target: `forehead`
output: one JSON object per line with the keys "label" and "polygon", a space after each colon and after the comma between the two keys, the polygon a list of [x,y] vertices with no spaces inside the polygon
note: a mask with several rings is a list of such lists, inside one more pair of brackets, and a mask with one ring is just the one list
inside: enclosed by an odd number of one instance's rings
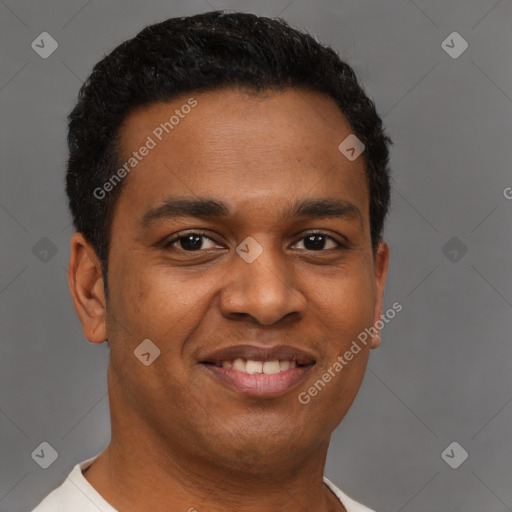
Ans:
{"label": "forehead", "polygon": [[350,162],[337,147],[352,131],[350,125],[332,99],[318,93],[294,89],[257,95],[249,94],[237,89],[222,89],[217,91],[188,94],[165,103],[157,103],[139,108],[128,116],[121,130],[120,140],[122,164],[133,158],[137,160],[125,180],[118,207],[129,204],[133,212],[153,208],[168,196],[223,197],[226,202],[237,206],[234,210],[260,205],[262,215],[267,205],[282,205],[294,202],[297,198],[335,196],[351,202],[358,202],[360,210],[367,210],[367,192],[364,156]]}

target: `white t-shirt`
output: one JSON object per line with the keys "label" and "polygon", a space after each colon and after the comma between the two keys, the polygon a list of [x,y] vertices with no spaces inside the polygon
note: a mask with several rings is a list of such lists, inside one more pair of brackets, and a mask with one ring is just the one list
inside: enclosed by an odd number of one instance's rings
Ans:
{"label": "white t-shirt", "polygon": [[[76,465],[63,483],[49,494],[31,512],[119,512],[107,503],[104,499],[86,479],[81,472],[91,465],[94,460],[100,455],[99,454]],[[325,483],[339,499],[348,512],[375,512],[355,501],[338,489],[331,481],[324,477],[323,479]]]}

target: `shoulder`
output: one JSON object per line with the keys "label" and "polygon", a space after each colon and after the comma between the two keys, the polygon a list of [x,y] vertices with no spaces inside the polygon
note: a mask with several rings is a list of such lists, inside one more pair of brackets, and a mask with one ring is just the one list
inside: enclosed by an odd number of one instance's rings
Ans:
{"label": "shoulder", "polygon": [[324,482],[340,501],[348,512],[376,512],[356,501],[342,491],[327,478],[324,475],[323,480]]}
{"label": "shoulder", "polygon": [[86,469],[94,460],[96,456],[76,464],[62,484],[47,495],[31,512],[68,512],[72,510],[75,512],[116,512],[113,508],[108,505],[88,482],[82,474],[82,470]]}

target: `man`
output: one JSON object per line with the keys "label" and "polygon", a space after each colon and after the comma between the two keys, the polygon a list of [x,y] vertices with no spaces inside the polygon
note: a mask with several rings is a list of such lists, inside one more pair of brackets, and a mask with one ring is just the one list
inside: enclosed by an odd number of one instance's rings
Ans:
{"label": "man", "polygon": [[[351,68],[331,50],[283,22],[249,14],[214,12],[171,20],[148,27],[99,62],[80,91],[79,101],[69,118],[67,190],[76,230],[72,238],[68,277],[73,301],[88,341],[110,345],[108,383],[112,428],[111,442],[102,453],[75,466],[69,477],[34,510],[38,512],[134,511],[263,512],[357,512],[370,510],[342,493],[323,473],[331,434],[348,411],[360,387],[371,348],[377,347],[389,250],[381,235],[389,202],[388,139],[371,100],[364,94]],[[363,343],[363,331],[373,335]]]}

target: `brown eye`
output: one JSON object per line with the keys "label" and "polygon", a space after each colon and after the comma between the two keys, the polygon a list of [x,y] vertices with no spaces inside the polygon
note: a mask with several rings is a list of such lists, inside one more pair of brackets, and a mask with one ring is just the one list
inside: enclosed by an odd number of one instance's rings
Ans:
{"label": "brown eye", "polygon": [[[303,243],[306,250],[316,251],[320,251],[339,248],[344,248],[345,246],[332,237],[324,233],[310,233],[300,239]],[[326,247],[329,240],[335,246]]]}
{"label": "brown eye", "polygon": [[[213,243],[211,244],[216,245],[214,241],[205,235],[198,233],[188,233],[188,234],[177,237],[170,241],[166,243],[163,247],[164,249],[177,248],[187,252],[200,251],[201,249],[205,249],[205,242],[207,241]],[[212,247],[206,247],[207,249],[214,248]]]}
{"label": "brown eye", "polygon": [[[186,234],[176,237],[163,245],[163,250],[177,249],[186,252],[198,252],[202,250],[212,249],[217,246],[216,242],[204,234],[196,232],[191,232]],[[343,249],[347,246],[327,234],[323,233],[312,232],[301,238],[295,245],[300,242],[304,244],[304,249],[310,251],[321,252],[332,249]],[[209,248],[207,244],[212,244]]]}

